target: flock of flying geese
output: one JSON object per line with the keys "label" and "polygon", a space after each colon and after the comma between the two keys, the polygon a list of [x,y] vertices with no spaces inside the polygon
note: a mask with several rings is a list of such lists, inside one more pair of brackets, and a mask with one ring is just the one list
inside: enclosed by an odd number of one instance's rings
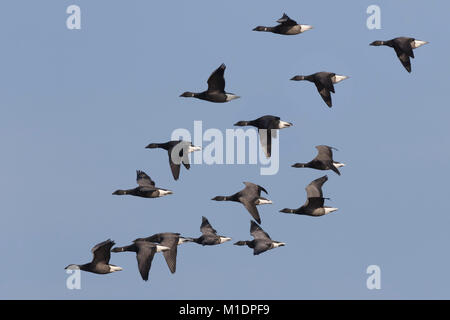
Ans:
{"label": "flock of flying geese", "polygon": [[[203,245],[218,245],[232,239],[218,234],[206,217],[202,217],[202,222],[200,228],[201,236],[197,238],[184,237],[177,233],[160,233],[144,238],[139,238],[133,241],[131,245],[120,247],[112,247],[116,244],[109,239],[96,245],[92,248],[93,258],[91,262],[80,265],[70,264],[66,269],[75,269],[100,274],[107,274],[123,269],[109,263],[111,252],[136,252],[138,268],[143,280],[147,281],[154,254],[161,251],[171,272],[175,273],[176,267],[177,246],[188,241]],[[262,222],[256,205],[271,204],[271,200],[261,197],[261,191],[268,193],[263,187],[250,182],[244,182],[245,188],[229,196],[216,196],[211,200],[240,202],[247,210],[255,221],[251,220],[250,233],[254,240],[238,241],[234,245],[247,246],[253,250],[253,254],[257,255],[271,249],[286,245],[285,243],[274,240],[259,226]],[[311,182],[306,188],[307,200],[302,206],[296,209],[283,208],[280,212],[291,214],[305,215],[319,217],[339,209],[323,205],[326,199],[322,191],[322,186],[329,178],[325,175]],[[171,170],[174,179],[179,180],[181,163],[186,169],[190,168],[188,154],[202,149],[186,141],[170,141],[165,143],[151,143],[145,147],[150,149],[159,148],[167,151]],[[224,103],[240,97],[225,91],[225,84],[224,73],[226,66],[223,64],[211,74],[207,81],[208,89],[200,93],[184,92],[180,97],[190,97],[217,103]],[[282,121],[278,116],[266,115],[254,120],[236,122],[234,126],[255,126],[258,130],[261,144],[267,157],[271,157],[271,139],[276,136],[277,130],[292,126],[292,123]],[[331,72],[319,72],[309,75],[296,75],[290,80],[299,81],[306,80],[314,83],[320,95],[328,107],[332,107],[331,93],[335,93],[334,85],[348,78]],[[410,37],[399,37],[386,41],[374,41],[369,45],[376,46],[387,46],[394,49],[398,58],[407,71],[411,73],[411,63],[410,58],[414,58],[413,50],[427,43]],[[129,195],[147,198],[155,198],[164,196],[174,193],[169,190],[155,186],[155,182],[144,171],[137,171],[137,187],[129,189],[115,191],[112,195]],[[297,163],[291,166],[297,168],[311,168],[319,170],[331,170],[340,175],[339,169],[345,165],[333,160],[333,147],[322,145],[316,146],[318,153],[314,159],[306,163]],[[258,26],[252,31],[269,32],[284,35],[296,35],[312,29],[312,26],[299,24],[284,14],[275,27]]]}

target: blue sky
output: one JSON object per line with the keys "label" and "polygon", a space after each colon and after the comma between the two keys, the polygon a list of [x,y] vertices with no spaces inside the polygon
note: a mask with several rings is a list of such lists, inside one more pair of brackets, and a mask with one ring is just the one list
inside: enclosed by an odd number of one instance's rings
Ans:
{"label": "blue sky", "polygon": [[[450,160],[448,90],[448,5],[445,1],[345,1],[300,2],[296,1],[190,1],[166,2],[102,0],[42,1],[3,1],[0,7],[1,69],[0,115],[2,220],[0,227],[1,265],[0,298],[51,299],[375,299],[448,298],[450,259],[447,250],[450,241],[446,167]],[[260,207],[263,228],[275,239],[288,245],[255,257],[249,248],[233,246],[230,242],[210,248],[188,243],[179,248],[177,274],[171,275],[162,256],[155,257],[147,284],[139,277],[134,254],[112,254],[111,263],[124,267],[124,271],[104,276],[82,273],[82,290],[67,290],[65,266],[71,263],[85,263],[91,260],[90,248],[109,237],[124,246],[135,238],[165,231],[179,232],[186,236],[198,236],[201,216],[206,216],[218,232],[239,241],[249,239],[250,216],[240,204],[211,202],[213,196],[233,193],[243,188],[242,181],[251,181],[266,187],[274,204]],[[168,141],[174,128],[192,129],[194,120],[202,120],[204,128],[216,128],[224,131],[238,121],[253,119],[266,114],[276,115],[295,124],[280,133],[280,173],[261,177],[258,165],[193,165],[190,171],[182,170],[179,182],[172,179],[165,152],[145,149],[147,143]],[[305,200],[304,186],[325,172],[290,168],[292,163],[311,160],[319,143],[338,147],[334,158],[347,164],[339,177],[331,171],[323,192],[340,211],[321,218],[282,215],[279,209],[300,206]],[[204,90],[208,75],[222,63],[226,63],[227,90],[243,97],[223,105],[177,97],[184,91]],[[311,83],[288,81],[293,75],[329,71],[352,77],[336,86],[332,109],[327,108]],[[399,36],[411,36],[431,43],[415,51],[411,75],[404,70],[392,49],[369,47],[372,40],[386,40]],[[115,189],[135,186],[135,169],[145,170],[159,186],[173,190],[175,194],[159,199],[111,196]],[[274,25],[284,12],[299,22],[315,26],[314,30],[292,37],[250,31],[257,25]],[[72,4],[80,5],[82,14],[81,30],[66,29],[66,8]],[[373,263],[381,267],[381,290],[366,289],[366,268]],[[373,3],[381,7],[382,30],[368,30],[366,8]]]}

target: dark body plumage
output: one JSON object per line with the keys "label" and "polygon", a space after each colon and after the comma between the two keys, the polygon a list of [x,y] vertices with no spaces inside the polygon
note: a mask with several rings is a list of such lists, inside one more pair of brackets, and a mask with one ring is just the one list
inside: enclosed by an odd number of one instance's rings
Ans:
{"label": "dark body plumage", "polygon": [[332,108],[332,103],[331,92],[335,94],[334,84],[339,82],[348,78],[349,77],[338,75],[334,73],[328,72],[318,72],[313,74],[305,76],[298,75],[291,78],[291,80],[298,81],[306,80],[314,83],[317,89],[323,100],[327,105],[328,107]]}
{"label": "dark body plumage", "polygon": [[311,182],[306,188],[307,195],[307,199],[305,203],[301,207],[297,209],[289,209],[287,208],[280,210],[280,212],[287,213],[303,215],[314,216],[322,216],[331,212],[338,210],[337,208],[327,207],[329,206],[324,206],[324,200],[328,198],[323,198],[322,185],[329,179],[326,175]]}
{"label": "dark body plumage", "polygon": [[408,37],[398,37],[387,41],[374,41],[369,45],[376,46],[387,46],[393,48],[397,56],[404,67],[408,72],[411,72],[411,63],[410,58],[415,58],[413,50],[429,42],[418,40],[414,38]]}
{"label": "dark body plumage", "polygon": [[251,221],[250,230],[250,234],[253,236],[254,240],[240,241],[236,242],[235,245],[242,246],[247,245],[248,247],[253,249],[253,254],[258,255],[268,250],[279,247],[285,245],[285,243],[277,241],[272,240],[268,234],[257,224],[253,221]]}
{"label": "dark body plumage", "polygon": [[339,175],[340,175],[339,167],[346,166],[343,163],[337,162],[333,160],[333,147],[322,145],[314,147],[318,150],[317,156],[312,160],[307,163],[297,163],[291,166],[297,168],[311,168],[319,170],[332,170]]}
{"label": "dark body plumage", "polygon": [[141,240],[135,240],[132,244],[127,246],[121,247],[112,248],[112,252],[135,252],[137,260],[138,266],[139,271],[141,276],[144,281],[148,281],[149,273],[154,255],[158,252],[165,251],[169,250],[169,248],[163,247],[153,243],[147,241]]}
{"label": "dark body plumage", "polygon": [[225,92],[225,84],[224,73],[226,68],[225,64],[223,64],[213,72],[208,79],[207,83],[209,88],[205,91],[199,93],[189,92],[185,92],[179,96],[182,97],[191,97],[212,102],[218,103],[222,103],[230,101],[239,98],[237,95],[230,93]]}
{"label": "dark body plumage", "polygon": [[141,197],[146,198],[154,198],[161,197],[168,194],[172,194],[173,192],[169,190],[155,187],[155,183],[144,171],[136,170],[137,176],[136,180],[138,185],[138,187],[131,189],[124,190],[120,189],[113,192],[113,195],[129,195]]}
{"label": "dark body plumage", "polygon": [[276,34],[287,35],[294,35],[302,33],[313,28],[309,25],[303,25],[299,24],[294,20],[290,18],[285,14],[281,18],[276,21],[280,24],[272,27],[262,26],[258,26],[253,29],[253,31],[267,32],[271,32]]}
{"label": "dark body plumage", "polygon": [[246,121],[240,121],[234,124],[236,126],[252,126],[257,127],[262,147],[268,159],[271,155],[272,136],[276,138],[277,130],[289,127],[293,125],[292,123],[280,120],[280,117],[270,115],[266,115],[261,117],[254,120]]}
{"label": "dark body plumage", "polygon": [[181,237],[179,233],[164,232],[166,233],[160,233],[144,238],[135,239],[137,240],[158,243],[163,246],[171,249],[163,252],[163,255],[165,259],[171,273],[176,273],[176,268],[177,248],[179,244],[192,241],[192,239]]}
{"label": "dark body plumage", "polygon": [[178,180],[180,172],[180,165],[183,164],[185,168],[189,170],[190,166],[188,154],[194,151],[198,151],[202,148],[195,146],[190,142],[179,140],[174,140],[164,143],[151,143],[145,147],[150,149],[155,148],[160,148],[165,150],[168,152],[169,162],[172,174],[174,179]]}
{"label": "dark body plumage", "polygon": [[202,234],[200,237],[196,238],[190,238],[190,240],[198,244],[211,246],[213,245],[217,245],[225,242],[231,240],[231,238],[217,235],[217,231],[213,228],[205,216],[202,217],[202,222],[200,228],[200,230]]}
{"label": "dark body plumage", "polygon": [[89,272],[99,274],[106,274],[123,270],[119,267],[114,265],[109,264],[111,247],[116,243],[109,239],[94,246],[91,251],[93,255],[92,261],[86,264],[80,265],[72,264],[67,266],[65,269],[72,269],[70,270],[78,269]]}
{"label": "dark body plumage", "polygon": [[248,182],[244,182],[246,187],[240,191],[230,196],[216,196],[211,200],[220,201],[229,201],[238,202],[242,203],[254,219],[259,223],[261,223],[260,215],[257,209],[256,205],[263,204],[269,204],[273,203],[269,200],[260,196],[263,190],[267,195],[267,191],[262,187],[258,185]]}

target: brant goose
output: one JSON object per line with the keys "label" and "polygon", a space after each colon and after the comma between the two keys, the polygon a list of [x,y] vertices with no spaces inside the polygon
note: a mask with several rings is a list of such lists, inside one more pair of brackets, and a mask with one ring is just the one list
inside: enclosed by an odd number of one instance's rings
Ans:
{"label": "brant goose", "polygon": [[204,246],[207,245],[211,246],[212,245],[216,245],[221,244],[227,241],[231,240],[231,238],[217,235],[217,231],[213,228],[205,216],[202,217],[202,222],[200,228],[200,230],[202,234],[203,235],[198,238],[190,238],[189,240],[196,243],[200,244]]}
{"label": "brant goose", "polygon": [[257,119],[249,121],[240,121],[234,124],[236,126],[253,126],[259,129],[258,131],[259,133],[261,144],[267,158],[271,157],[271,136],[276,137],[277,132],[276,130],[285,128],[289,127],[293,125],[292,123],[283,121],[278,117],[270,115],[266,115]]}
{"label": "brant goose", "polygon": [[300,168],[311,168],[321,170],[332,170],[340,176],[340,172],[338,168],[345,166],[344,163],[337,162],[333,160],[333,154],[332,149],[337,150],[337,149],[332,147],[323,145],[320,145],[315,147],[318,151],[317,156],[312,160],[307,163],[296,163],[291,167]]}
{"label": "brant goose", "polygon": [[402,64],[408,72],[411,72],[411,65],[410,58],[414,58],[413,50],[419,47],[428,43],[429,42],[414,39],[414,38],[403,37],[399,37],[386,41],[375,41],[370,44],[372,46],[388,46],[394,49],[398,57]]}
{"label": "brant goose", "polygon": [[306,187],[307,197],[306,201],[300,208],[296,209],[290,209],[286,208],[281,210],[279,212],[296,214],[302,215],[317,216],[321,216],[337,210],[338,208],[324,206],[324,200],[330,198],[324,198],[322,191],[322,185],[329,179],[326,175],[313,181]]}
{"label": "brant goose", "polygon": [[93,255],[92,262],[81,265],[72,264],[67,266],[65,269],[74,270],[81,270],[98,274],[106,274],[122,270],[122,268],[114,265],[109,264],[111,247],[116,243],[109,239],[94,246],[91,251]]}
{"label": "brant goose", "polygon": [[192,242],[192,239],[188,238],[181,237],[179,233],[164,232],[166,233],[160,233],[144,238],[139,238],[134,241],[146,241],[151,242],[158,243],[163,246],[171,249],[169,250],[163,251],[163,255],[165,259],[171,273],[175,273],[176,271],[177,246],[183,243],[188,242]]}
{"label": "brant goose", "polygon": [[248,182],[244,182],[246,187],[242,190],[230,196],[216,196],[211,200],[220,201],[231,201],[238,202],[242,203],[254,219],[259,223],[261,223],[261,221],[256,205],[267,204],[272,204],[272,201],[267,199],[260,196],[262,190],[267,194],[269,193],[262,187],[258,185]]}
{"label": "brant goose", "polygon": [[302,25],[291,19],[284,13],[282,17],[276,21],[280,24],[279,25],[272,27],[259,26],[253,29],[253,31],[271,32],[273,33],[285,35],[294,35],[302,33],[308,30],[314,29],[309,25]]}
{"label": "brant goose", "polygon": [[114,247],[111,251],[116,253],[119,252],[135,252],[137,257],[138,267],[140,273],[143,280],[146,281],[148,280],[149,273],[154,255],[158,252],[170,250],[170,248],[152,243],[147,241],[136,240],[130,245],[122,247]]}
{"label": "brant goose", "polygon": [[331,108],[332,106],[332,101],[330,92],[335,93],[334,84],[338,83],[348,78],[347,76],[338,75],[334,73],[326,72],[320,72],[305,76],[298,75],[291,78],[290,80],[298,81],[305,80],[315,83],[317,89],[325,103]]}
{"label": "brant goose", "polygon": [[253,254],[258,255],[268,250],[282,246],[285,246],[286,244],[282,242],[272,240],[268,234],[257,224],[253,221],[251,221],[250,232],[254,239],[255,240],[239,241],[233,245],[243,246],[247,245],[248,247],[253,249]]}
{"label": "brant goose", "polygon": [[156,187],[155,188],[155,183],[144,171],[137,170],[137,177],[136,181],[139,186],[133,189],[123,190],[120,189],[113,192],[113,195],[131,195],[146,198],[155,198],[164,196],[173,193],[172,191]]}
{"label": "brant goose", "polygon": [[198,93],[189,92],[185,92],[179,96],[182,97],[192,97],[213,102],[220,103],[227,102],[241,97],[234,94],[225,92],[225,85],[224,72],[226,67],[224,63],[214,71],[208,79],[208,90]]}
{"label": "brant goose", "polygon": [[151,143],[145,147],[148,148],[161,148],[168,151],[169,162],[174,179],[178,180],[180,172],[180,164],[182,163],[186,169],[190,169],[188,154],[195,151],[200,151],[201,147],[195,146],[190,142],[179,140],[177,141],[171,141],[164,143]]}

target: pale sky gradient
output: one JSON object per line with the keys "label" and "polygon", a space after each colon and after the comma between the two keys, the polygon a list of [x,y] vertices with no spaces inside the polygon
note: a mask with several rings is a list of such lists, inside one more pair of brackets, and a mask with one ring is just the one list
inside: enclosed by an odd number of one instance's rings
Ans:
{"label": "pale sky gradient", "polygon": [[[1,74],[0,78],[1,200],[0,246],[2,251],[0,298],[55,299],[369,299],[450,298],[450,258],[448,252],[450,216],[448,201],[450,111],[448,103],[450,62],[448,58],[449,46],[448,1],[389,0],[315,1],[184,1],[54,0],[40,1],[8,0],[0,3]],[[254,119],[266,114],[276,115],[295,124],[280,133],[280,172],[274,176],[260,176],[258,165],[192,165],[190,172],[182,168],[179,182],[172,179],[165,151],[144,149],[149,142],[166,142],[175,128],[193,129],[194,120],[202,120],[204,127],[225,130],[238,121]],[[196,237],[204,214],[220,234],[232,237],[233,241],[210,248],[187,243],[179,247],[177,273],[171,275],[161,255],[154,258],[149,283],[140,279],[134,253],[113,254],[111,261],[125,270],[108,276],[82,273],[82,290],[66,290],[66,264],[90,262],[92,246],[109,238],[124,246],[135,238],[169,230]],[[279,209],[299,206],[305,201],[305,185],[326,173],[310,169],[293,169],[290,164],[311,160],[319,143],[338,147],[334,158],[347,164],[339,177],[331,171],[323,193],[332,199],[327,204],[338,207],[339,211],[321,218],[282,215]],[[288,244],[255,257],[249,248],[232,246],[234,241],[249,239],[250,216],[240,204],[210,201],[213,196],[231,194],[243,188],[242,180],[264,185],[273,204],[260,207],[263,228],[275,239]],[[178,97],[182,92],[206,89],[206,78],[222,63],[226,63],[226,89],[243,97],[223,105]],[[332,110],[326,107],[312,83],[288,81],[293,75],[329,71],[351,76],[335,86]],[[431,43],[416,50],[411,74],[407,73],[391,48],[368,46],[373,40],[384,40],[408,35]],[[161,187],[173,190],[175,194],[159,199],[112,196],[114,189],[134,187],[136,169],[145,170]],[[315,26],[313,30],[291,37],[251,31],[257,25],[275,25],[284,12],[299,22]],[[373,263],[381,267],[382,290],[371,291],[366,288],[366,268]],[[75,3],[82,9],[82,30],[66,29],[66,8]],[[382,30],[368,30],[366,8],[377,3],[382,9]]]}

